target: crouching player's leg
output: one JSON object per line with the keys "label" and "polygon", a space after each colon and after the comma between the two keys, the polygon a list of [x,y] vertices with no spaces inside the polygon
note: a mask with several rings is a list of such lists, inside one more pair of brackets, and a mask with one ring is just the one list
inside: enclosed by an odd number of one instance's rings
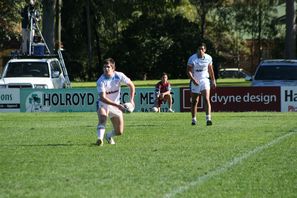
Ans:
{"label": "crouching player's leg", "polygon": [[103,140],[105,132],[105,128],[107,119],[107,113],[105,109],[103,108],[99,108],[97,111],[98,119],[97,132],[98,138],[96,143],[98,146],[102,146],[103,144]]}
{"label": "crouching player's leg", "polygon": [[164,102],[165,100],[168,104],[168,112],[174,112],[172,109],[172,98],[171,94],[168,94],[164,96]]}
{"label": "crouching player's leg", "polygon": [[97,128],[97,132],[98,138],[96,144],[99,146],[103,146],[103,141],[106,127],[107,119],[109,115],[109,110],[108,105],[107,105],[103,103],[98,100],[97,101],[96,103],[97,109],[98,123]]}
{"label": "crouching player's leg", "polygon": [[113,138],[115,136],[119,136],[123,134],[124,130],[124,124],[123,113],[119,109],[113,108],[110,112],[109,116],[113,126],[113,130],[107,133],[106,135],[106,139],[109,144],[115,144],[115,142]]}
{"label": "crouching player's leg", "polygon": [[161,104],[162,106],[163,99],[162,99],[158,96],[157,95],[154,103],[153,110],[155,112],[160,112]]}

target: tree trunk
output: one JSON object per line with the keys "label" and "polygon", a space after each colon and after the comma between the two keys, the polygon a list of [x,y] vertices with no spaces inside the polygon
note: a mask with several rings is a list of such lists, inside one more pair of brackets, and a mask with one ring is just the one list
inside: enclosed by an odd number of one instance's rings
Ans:
{"label": "tree trunk", "polygon": [[43,10],[42,23],[43,24],[42,29],[42,33],[44,37],[46,44],[47,44],[50,51],[50,53],[52,53],[54,52],[55,32],[55,10],[56,0],[43,0],[42,2],[43,6]]}
{"label": "tree trunk", "polygon": [[90,15],[90,1],[88,0],[86,0],[86,14],[87,26],[87,30],[88,46],[88,77],[89,79],[87,80],[91,80],[93,73],[91,67],[92,69],[92,43],[91,32]]}
{"label": "tree trunk", "polygon": [[61,37],[61,14],[62,0],[56,0],[56,15],[55,32],[55,49],[57,50],[62,48]]}
{"label": "tree trunk", "polygon": [[258,49],[259,57],[258,62],[260,62],[261,61],[263,57],[262,56],[262,7],[261,2],[259,2],[258,9]]}
{"label": "tree trunk", "polygon": [[200,16],[201,18],[201,40],[204,40],[205,31],[206,25],[206,12],[207,12],[205,8],[205,4],[204,0],[201,1],[201,6],[202,12]]}
{"label": "tree trunk", "polygon": [[296,14],[294,6],[294,0],[286,0],[286,29],[285,48],[285,58],[292,59],[296,58]]}

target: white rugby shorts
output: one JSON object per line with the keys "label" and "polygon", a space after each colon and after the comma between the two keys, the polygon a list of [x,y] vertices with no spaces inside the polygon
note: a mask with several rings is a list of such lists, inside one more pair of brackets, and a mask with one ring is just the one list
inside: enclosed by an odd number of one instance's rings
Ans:
{"label": "white rugby shorts", "polygon": [[209,90],[210,88],[210,80],[208,78],[204,78],[200,80],[199,79],[199,83],[200,84],[196,85],[192,82],[190,84],[190,89],[192,93],[199,93],[197,94],[201,93],[201,91],[205,90]]}
{"label": "white rugby shorts", "polygon": [[102,108],[105,109],[106,113],[107,113],[108,117],[112,118],[113,117],[121,117],[123,116],[123,112],[118,108],[112,105],[109,105],[98,100],[97,101],[97,112],[98,110],[98,109]]}

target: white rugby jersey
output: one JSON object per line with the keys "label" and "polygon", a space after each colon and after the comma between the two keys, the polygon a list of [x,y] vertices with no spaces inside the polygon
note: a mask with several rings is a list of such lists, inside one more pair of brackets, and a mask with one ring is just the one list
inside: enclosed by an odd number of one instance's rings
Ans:
{"label": "white rugby jersey", "polygon": [[115,71],[112,77],[107,77],[103,74],[101,75],[97,81],[97,90],[99,95],[101,92],[105,92],[106,93],[106,97],[117,103],[120,103],[120,98],[121,84],[126,84],[126,85],[131,81],[124,73]]}
{"label": "white rugby jersey", "polygon": [[209,78],[208,67],[209,64],[212,64],[212,58],[210,55],[206,54],[205,53],[203,58],[199,58],[197,54],[198,53],[194,53],[188,60],[188,62],[187,64],[192,66],[193,70],[193,74],[195,79],[198,80],[204,79],[205,78]]}

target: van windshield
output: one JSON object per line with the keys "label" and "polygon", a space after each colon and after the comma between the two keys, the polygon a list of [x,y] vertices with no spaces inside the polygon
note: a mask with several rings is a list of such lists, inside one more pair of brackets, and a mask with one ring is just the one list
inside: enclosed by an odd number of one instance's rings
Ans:
{"label": "van windshield", "polygon": [[9,63],[6,73],[5,77],[9,78],[10,77],[49,77],[49,71],[47,63],[39,62],[12,62],[14,63]]}
{"label": "van windshield", "polygon": [[279,65],[275,65],[271,66],[265,66],[259,67],[259,68],[255,76],[255,80],[297,80],[297,66],[288,66],[284,65],[278,66]]}

